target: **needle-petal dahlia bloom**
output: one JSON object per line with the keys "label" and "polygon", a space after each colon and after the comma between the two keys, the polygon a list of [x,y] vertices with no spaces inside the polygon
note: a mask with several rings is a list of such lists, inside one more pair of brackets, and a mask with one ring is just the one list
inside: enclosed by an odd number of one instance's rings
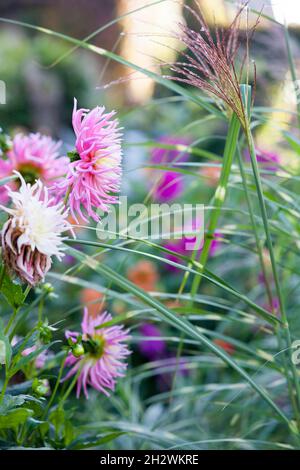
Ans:
{"label": "needle-petal dahlia bloom", "polygon": [[[82,325],[82,341],[85,352],[82,356],[75,357],[71,351],[66,360],[66,365],[71,367],[64,380],[66,380],[79,372],[76,394],[78,398],[82,389],[87,399],[88,397],[88,385],[108,396],[110,390],[114,391],[117,378],[124,376],[124,372],[127,366],[124,360],[130,353],[125,342],[129,339],[128,332],[121,326],[117,325],[105,327],[100,326],[112,320],[112,316],[106,312],[100,314],[95,318],[89,315],[88,311],[85,307]],[[66,331],[66,337],[75,343],[78,340],[79,332]]]}
{"label": "needle-petal dahlia bloom", "polygon": [[12,201],[12,208],[1,206],[0,207],[9,214],[9,218],[4,225],[1,232],[2,254],[4,262],[9,271],[17,276],[23,281],[33,286],[42,281],[50,268],[52,263],[52,256],[56,256],[60,261],[63,255],[63,240],[62,233],[72,228],[66,219],[68,215],[62,202],[58,204],[54,204],[53,198],[49,197],[48,190],[39,179],[34,185],[26,184],[22,176],[18,174],[21,184],[19,191],[13,191],[7,187],[8,194]]}
{"label": "needle-petal dahlia bloom", "polygon": [[[52,186],[54,181],[58,180],[66,174],[69,161],[69,157],[59,157],[59,149],[62,142],[57,142],[48,136],[41,135],[40,133],[33,133],[26,135],[19,133],[12,140],[11,148],[6,154],[6,160],[0,160],[0,175],[2,178],[13,175],[13,171],[18,171],[23,177],[27,183],[33,184],[36,179],[40,179],[42,183],[48,186]],[[0,201],[5,204],[8,199],[7,189],[2,187],[0,195]],[[13,189],[17,188],[14,181],[9,186]]]}
{"label": "needle-petal dahlia bloom", "polygon": [[87,221],[86,215],[99,222],[99,216],[96,212],[98,208],[104,212],[109,212],[109,205],[117,203],[118,199],[116,193],[120,191],[121,173],[121,161],[122,157],[121,146],[121,135],[117,119],[112,119],[116,112],[105,113],[105,108],[98,106],[92,110],[84,109],[77,109],[77,102],[75,98],[72,121],[76,137],[74,157],[69,166],[66,178],[55,186],[55,191],[62,196],[67,195],[71,213],[75,220],[79,217]]}

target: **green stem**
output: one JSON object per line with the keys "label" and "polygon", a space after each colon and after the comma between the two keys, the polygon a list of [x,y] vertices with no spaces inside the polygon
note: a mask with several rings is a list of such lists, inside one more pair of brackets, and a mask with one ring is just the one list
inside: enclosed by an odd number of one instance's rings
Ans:
{"label": "green stem", "polygon": [[[5,334],[9,334],[8,333],[13,323],[16,318],[21,306],[20,306],[16,308],[15,308],[12,315],[11,316],[5,329]],[[31,286],[27,285],[27,286],[24,292],[23,299],[23,303],[24,303],[31,289]]]}
{"label": "green stem", "polygon": [[5,379],[2,390],[1,391],[0,400],[0,404],[1,404],[5,394],[9,380],[9,376],[7,372],[5,378]]}
{"label": "green stem", "polygon": [[19,310],[18,308],[14,308],[14,310],[11,316],[10,317],[10,318],[4,331],[6,335],[7,333],[8,335],[8,333],[16,317]]}
{"label": "green stem", "polygon": [[[227,194],[228,182],[231,170],[231,168],[237,145],[239,132],[241,126],[238,117],[233,113],[230,123],[223,156],[223,164],[220,177],[220,181],[215,193],[214,200],[214,208],[212,211],[209,222],[207,232],[208,237],[206,237],[199,261],[201,265],[200,272],[202,272],[206,265],[215,230],[216,230],[221,210]],[[193,280],[191,291],[192,298],[196,295],[200,285],[201,280],[201,276],[195,276]]]}
{"label": "green stem", "polygon": [[237,152],[238,158],[238,162],[244,190],[247,204],[249,212],[250,218],[254,233],[257,250],[260,263],[262,271],[267,292],[267,295],[270,307],[273,308],[273,302],[271,289],[268,280],[268,278],[262,252],[261,244],[258,233],[254,215],[247,185],[247,177],[244,170],[242,158],[239,147]]}
{"label": "green stem", "polygon": [[67,206],[67,203],[72,189],[72,185],[71,184],[68,188],[63,202],[64,202],[64,205]]}
{"label": "green stem", "polygon": [[67,352],[62,361],[60,368],[55,385],[51,396],[46,408],[45,409],[43,415],[43,420],[45,419],[52,404],[54,400],[60,383],[64,368],[65,364],[68,354],[68,352]]}
{"label": "green stem", "polygon": [[6,270],[4,263],[1,268],[0,281],[0,290],[1,292],[2,287],[5,274]]}
{"label": "green stem", "polygon": [[[292,351],[292,344],[288,321],[285,309],[276,263],[273,247],[269,226],[267,213],[259,171],[256,156],[255,148],[252,134],[250,128],[250,124],[245,128],[245,132],[251,159],[251,163],[255,181],[260,207],[266,238],[268,248],[270,257],[273,275],[276,290],[279,301],[281,316],[283,323],[283,329],[288,350]],[[288,354],[288,357],[296,392],[297,402],[297,417],[300,412],[300,389],[297,371],[290,354]]]}
{"label": "green stem", "polygon": [[[273,308],[273,304],[272,293],[269,284],[261,248],[261,245],[258,234],[253,211],[249,194],[247,184],[247,178],[244,170],[241,156],[240,149],[238,149],[238,160],[240,171],[242,177],[243,185],[247,203],[250,216],[251,222],[255,236],[256,243],[261,266],[262,268],[268,298],[270,306]],[[283,356],[283,365],[285,372],[285,376],[287,381],[289,394],[295,415],[297,419],[298,427],[300,423],[300,417],[298,408],[293,391],[293,388],[288,368],[288,363],[285,353]],[[279,350],[283,350],[284,346],[282,342],[281,333],[277,327],[276,330]]]}
{"label": "green stem", "polygon": [[82,370],[84,364],[83,362],[77,371],[67,390],[66,391],[60,401],[59,406],[62,407],[64,403],[65,402],[75,386],[79,376]]}

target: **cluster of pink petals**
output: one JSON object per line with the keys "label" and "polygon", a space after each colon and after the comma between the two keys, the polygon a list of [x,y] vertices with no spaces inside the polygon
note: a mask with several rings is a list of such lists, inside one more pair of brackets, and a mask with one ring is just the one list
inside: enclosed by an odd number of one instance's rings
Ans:
{"label": "cluster of pink petals", "polygon": [[[76,357],[70,352],[67,358],[66,365],[72,367],[64,379],[65,380],[74,375],[80,370],[78,378],[76,396],[80,396],[81,389],[83,389],[84,395],[88,398],[87,384],[92,387],[108,396],[109,396],[108,390],[114,390],[117,378],[124,376],[123,371],[126,369],[127,365],[123,360],[131,353],[124,342],[128,340],[128,331],[123,329],[123,327],[118,325],[101,328],[101,325],[112,320],[112,316],[106,312],[100,314],[95,318],[89,314],[85,307],[83,320],[81,325],[82,329],[82,337],[84,341],[91,339],[96,341],[99,340],[103,343],[103,348],[101,353],[97,358],[97,355],[87,352],[82,356]],[[66,331],[66,337],[71,339],[75,343],[79,333],[76,332]]]}
{"label": "cluster of pink petals", "polygon": [[117,119],[112,119],[116,112],[105,113],[105,108],[99,106],[91,110],[85,109],[77,109],[77,102],[75,99],[72,121],[76,139],[75,147],[78,157],[69,166],[66,178],[54,186],[58,196],[63,197],[68,193],[68,202],[72,215],[77,222],[77,216],[86,221],[86,214],[97,222],[101,217],[95,212],[99,209],[104,212],[109,212],[109,205],[119,202],[116,193],[120,191],[121,173],[121,136]]}
{"label": "cluster of pink petals", "polygon": [[[59,179],[66,174],[69,162],[69,157],[59,157],[59,150],[61,143],[53,140],[50,137],[42,135],[39,133],[33,133],[26,135],[19,133],[13,138],[12,147],[6,154],[6,160],[0,159],[0,178],[4,178],[13,175],[13,171],[18,171],[27,180],[26,176],[30,175],[32,179],[31,184],[36,179],[40,179],[46,186],[52,186],[54,181]],[[6,203],[8,199],[7,189],[3,185],[0,189],[0,203]],[[11,182],[10,187],[14,188],[16,186]]]}

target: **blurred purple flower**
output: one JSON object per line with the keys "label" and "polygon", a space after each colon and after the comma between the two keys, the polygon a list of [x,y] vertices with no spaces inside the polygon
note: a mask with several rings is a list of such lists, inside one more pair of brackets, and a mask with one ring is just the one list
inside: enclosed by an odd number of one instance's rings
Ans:
{"label": "blurred purple flower", "polygon": [[158,143],[164,144],[165,145],[169,145],[178,146],[178,148],[174,149],[159,148],[159,147],[153,149],[151,155],[151,162],[154,164],[158,164],[178,162],[183,162],[187,160],[189,155],[183,148],[180,148],[180,146],[188,146],[192,143],[189,139],[185,138],[180,138],[168,136],[163,136],[158,139]]}
{"label": "blurred purple flower", "polygon": [[162,372],[158,375],[157,380],[158,388],[162,391],[169,390],[172,386],[174,379],[178,375],[182,377],[187,377],[189,374],[189,370],[187,366],[188,362],[186,358],[181,357],[177,357],[177,355],[172,352],[167,354],[164,363],[162,367],[170,367],[171,371],[166,372]]}
{"label": "blurred purple flower", "polygon": [[140,326],[139,330],[141,334],[145,337],[150,337],[154,339],[142,339],[139,344],[139,350],[145,357],[151,361],[154,361],[158,359],[163,357],[166,351],[166,344],[164,340],[160,339],[162,335],[159,329],[156,325],[149,323],[145,323]]}
{"label": "blurred purple flower", "polygon": [[278,314],[280,307],[279,299],[276,297],[275,296],[272,300],[272,305],[269,304],[271,303],[265,303],[263,306],[263,308],[271,313],[273,313],[276,315]]}

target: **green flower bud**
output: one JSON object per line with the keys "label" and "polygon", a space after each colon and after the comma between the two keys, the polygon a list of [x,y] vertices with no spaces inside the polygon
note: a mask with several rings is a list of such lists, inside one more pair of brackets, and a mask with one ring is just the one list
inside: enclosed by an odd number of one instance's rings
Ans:
{"label": "green flower bud", "polygon": [[53,331],[56,331],[56,328],[53,327],[48,324],[48,320],[45,320],[45,322],[39,325],[39,338],[42,344],[46,344],[50,343],[52,339]]}
{"label": "green flower bud", "polygon": [[51,283],[47,282],[48,283],[44,283],[43,286],[43,290],[49,293],[49,294],[54,292],[54,288]]}
{"label": "green flower bud", "polygon": [[33,381],[32,385],[32,389],[35,394],[39,396],[44,396],[48,394],[50,390],[49,383],[47,379],[41,379],[35,378]]}
{"label": "green flower bud", "polygon": [[72,354],[77,358],[85,354],[85,351],[83,345],[81,343],[77,343],[72,346]]}

